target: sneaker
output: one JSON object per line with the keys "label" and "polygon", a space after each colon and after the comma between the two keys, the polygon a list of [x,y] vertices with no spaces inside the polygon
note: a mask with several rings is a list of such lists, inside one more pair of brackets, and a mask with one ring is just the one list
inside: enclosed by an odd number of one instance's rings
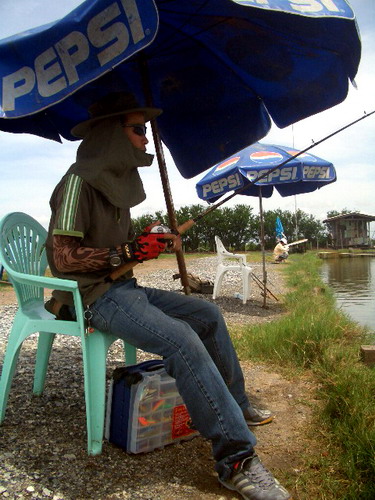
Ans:
{"label": "sneaker", "polygon": [[263,465],[258,456],[254,453],[253,455],[236,464],[231,477],[226,481],[218,479],[228,489],[238,492],[246,500],[287,500],[292,498],[287,490],[283,487]]}
{"label": "sneaker", "polygon": [[274,416],[270,410],[263,410],[250,406],[245,410],[243,412],[244,416],[248,426],[257,426],[267,424],[271,422],[274,418]]}

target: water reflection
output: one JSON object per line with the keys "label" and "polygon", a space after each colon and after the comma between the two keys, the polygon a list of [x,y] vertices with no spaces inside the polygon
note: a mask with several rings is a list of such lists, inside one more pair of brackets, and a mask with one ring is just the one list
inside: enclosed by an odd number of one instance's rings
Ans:
{"label": "water reflection", "polygon": [[329,259],[325,260],[322,266],[322,280],[333,289],[338,305],[345,312],[355,321],[370,328],[375,331],[375,257],[355,257],[351,258],[347,258]]}

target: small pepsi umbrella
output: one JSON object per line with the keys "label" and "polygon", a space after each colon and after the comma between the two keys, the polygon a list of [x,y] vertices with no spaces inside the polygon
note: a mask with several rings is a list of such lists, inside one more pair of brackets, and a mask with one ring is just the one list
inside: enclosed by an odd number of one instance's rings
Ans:
{"label": "small pepsi umbrella", "polygon": [[245,148],[229,158],[211,168],[207,174],[195,185],[199,198],[211,202],[215,201],[228,192],[241,189],[241,195],[259,196],[259,188],[261,188],[261,195],[266,198],[271,197],[275,188],[283,197],[298,194],[312,192],[336,180],[336,172],[332,163],[306,152],[294,158],[299,152],[296,148],[256,143]]}
{"label": "small pepsi umbrella", "polygon": [[[255,143],[242,150],[213,167],[196,185],[198,197],[209,202],[214,202],[229,192],[240,190],[238,194],[250,196],[259,196],[261,229],[261,240],[263,259],[264,286],[266,287],[265,255],[264,248],[264,228],[262,202],[263,197],[270,198],[275,188],[283,197],[293,195],[312,192],[328,184],[336,181],[336,172],[332,163],[306,152],[301,152],[294,148],[289,147]],[[264,290],[264,302],[266,299],[266,290]]]}

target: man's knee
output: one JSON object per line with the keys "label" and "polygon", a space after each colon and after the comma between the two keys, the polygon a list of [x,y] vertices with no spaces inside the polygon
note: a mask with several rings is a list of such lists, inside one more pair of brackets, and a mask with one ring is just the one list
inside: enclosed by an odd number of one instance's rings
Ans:
{"label": "man's knee", "polygon": [[210,302],[207,301],[205,305],[206,309],[205,310],[205,316],[210,322],[212,321],[216,322],[218,319],[220,320],[224,319],[222,315],[221,310],[217,304]]}

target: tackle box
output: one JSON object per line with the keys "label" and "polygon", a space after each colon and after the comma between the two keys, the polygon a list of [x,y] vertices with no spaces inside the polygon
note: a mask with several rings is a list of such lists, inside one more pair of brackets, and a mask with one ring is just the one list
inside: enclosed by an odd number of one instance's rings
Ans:
{"label": "tackle box", "polygon": [[162,360],[151,360],[139,364],[115,369],[111,382],[108,396],[106,426],[105,437],[111,442],[123,448],[130,453],[136,453],[149,452],[167,445],[195,437],[199,433],[193,427],[186,407],[176,387],[175,380],[166,373]]}

